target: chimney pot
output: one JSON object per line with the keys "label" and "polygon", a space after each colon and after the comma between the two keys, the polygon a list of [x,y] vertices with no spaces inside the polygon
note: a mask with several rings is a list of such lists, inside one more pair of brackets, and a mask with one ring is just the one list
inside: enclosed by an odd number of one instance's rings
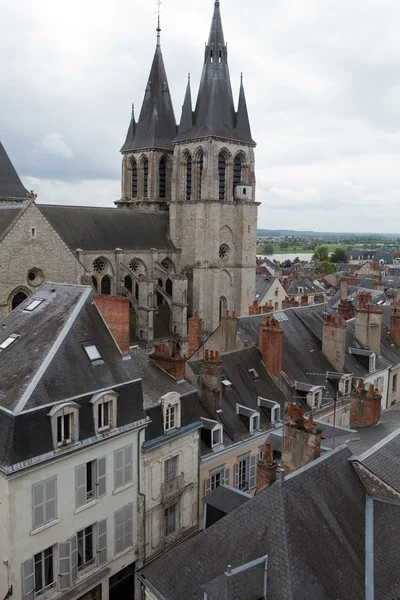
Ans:
{"label": "chimney pot", "polygon": [[210,359],[213,360],[214,360],[214,352],[212,349],[210,352]]}
{"label": "chimney pot", "polygon": [[209,350],[207,349],[205,349],[205,360],[208,360],[209,358]]}

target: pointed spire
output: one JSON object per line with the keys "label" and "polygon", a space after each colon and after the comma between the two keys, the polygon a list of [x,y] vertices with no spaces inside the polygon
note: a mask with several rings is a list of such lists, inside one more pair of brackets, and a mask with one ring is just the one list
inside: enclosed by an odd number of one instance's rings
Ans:
{"label": "pointed spire", "polygon": [[251,133],[251,129],[250,124],[248,113],[243,81],[243,74],[241,74],[241,81],[240,86],[238,108],[236,122],[236,134],[238,139],[245,142],[254,144]]}
{"label": "pointed spire", "polygon": [[4,148],[0,141],[0,198],[26,200],[28,196],[28,190],[24,188],[22,183]]}
{"label": "pointed spire", "polygon": [[188,80],[184,102],[182,109],[181,119],[178,131],[178,137],[184,134],[189,131],[192,127],[193,123],[193,117],[192,104],[191,93],[190,74],[188,74]]}
{"label": "pointed spire", "polygon": [[121,147],[121,152],[123,152],[129,150],[132,146],[134,142],[135,134],[136,130],[136,126],[134,114],[134,104],[132,104],[132,109],[131,120],[129,125],[125,142],[122,148]]}

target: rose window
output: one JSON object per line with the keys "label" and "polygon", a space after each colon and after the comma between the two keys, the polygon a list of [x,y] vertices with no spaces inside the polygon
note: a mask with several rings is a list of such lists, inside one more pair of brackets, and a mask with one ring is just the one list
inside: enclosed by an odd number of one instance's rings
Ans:
{"label": "rose window", "polygon": [[99,273],[100,273],[104,272],[106,268],[106,264],[104,260],[102,258],[98,258],[93,261],[93,268],[94,272]]}
{"label": "rose window", "polygon": [[229,246],[226,244],[222,244],[219,249],[219,258],[222,260],[226,259],[228,257],[229,251]]}
{"label": "rose window", "polygon": [[134,272],[136,272],[138,271],[140,267],[140,263],[139,260],[135,259],[132,259],[129,264],[130,269]]}
{"label": "rose window", "polygon": [[171,263],[169,259],[167,258],[165,258],[162,262],[161,264],[163,268],[167,271],[170,271],[171,269]]}

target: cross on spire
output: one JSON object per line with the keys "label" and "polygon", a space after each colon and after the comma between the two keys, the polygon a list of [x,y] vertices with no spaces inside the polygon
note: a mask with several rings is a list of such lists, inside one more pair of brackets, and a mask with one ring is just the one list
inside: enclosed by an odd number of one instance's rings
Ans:
{"label": "cross on spire", "polygon": [[161,0],[157,0],[157,9],[158,19],[156,31],[157,31],[157,46],[160,46],[160,35],[161,31],[160,22],[161,8],[162,2]]}

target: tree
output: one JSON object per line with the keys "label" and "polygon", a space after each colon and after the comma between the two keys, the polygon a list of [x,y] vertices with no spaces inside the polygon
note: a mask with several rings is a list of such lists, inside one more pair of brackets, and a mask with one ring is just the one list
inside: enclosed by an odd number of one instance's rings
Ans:
{"label": "tree", "polygon": [[330,261],[333,263],[345,263],[347,262],[346,249],[342,247],[337,247],[332,253],[330,257]]}
{"label": "tree", "polygon": [[290,268],[292,265],[292,261],[288,260],[284,260],[286,261],[280,263],[280,267],[283,268]]}
{"label": "tree", "polygon": [[326,261],[329,260],[329,250],[328,246],[324,245],[319,245],[321,246],[316,247],[314,252],[313,259],[314,260]]}
{"label": "tree", "polygon": [[332,274],[336,272],[336,268],[334,264],[332,262],[324,261],[319,264],[315,270],[315,273],[320,274]]}
{"label": "tree", "polygon": [[265,242],[263,246],[263,254],[268,255],[272,255],[274,252],[274,248],[272,244],[267,242]]}

